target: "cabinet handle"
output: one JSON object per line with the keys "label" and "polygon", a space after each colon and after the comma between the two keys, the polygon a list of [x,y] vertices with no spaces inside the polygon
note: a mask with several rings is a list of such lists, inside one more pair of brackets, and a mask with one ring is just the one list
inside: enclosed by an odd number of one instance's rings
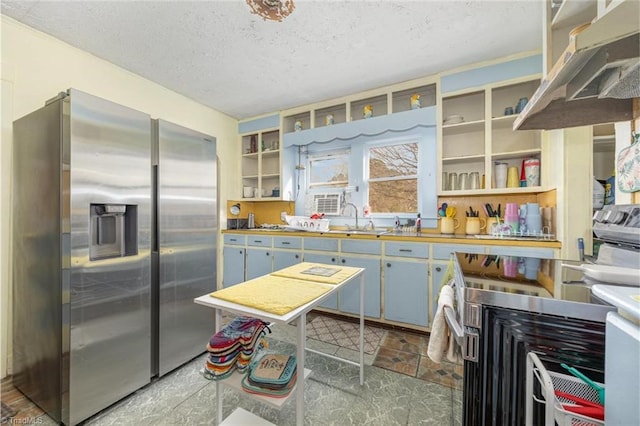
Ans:
{"label": "cabinet handle", "polygon": [[285,241],[285,242],[280,243],[283,245],[290,245],[290,242]]}
{"label": "cabinet handle", "polygon": [[389,263],[386,264],[387,267],[391,267],[391,264]]}
{"label": "cabinet handle", "polygon": [[239,254],[241,254],[242,256],[243,252],[242,249],[241,251],[240,249]]}
{"label": "cabinet handle", "polygon": [[297,260],[299,257],[299,255],[296,254],[295,257]]}
{"label": "cabinet handle", "polygon": [[334,258],[331,259],[332,262],[336,262],[336,259]]}
{"label": "cabinet handle", "polygon": [[441,267],[437,267],[435,268],[437,272],[440,272],[441,271]]}
{"label": "cabinet handle", "polygon": [[343,259],[340,261],[344,264],[346,261],[347,260]]}
{"label": "cabinet handle", "polygon": [[262,240],[254,240],[255,243],[262,243]]}
{"label": "cabinet handle", "polygon": [[408,253],[412,252],[412,249],[399,249],[400,252],[410,252]]}
{"label": "cabinet handle", "polygon": [[236,242],[238,240],[234,238],[232,238],[228,239],[232,242]]}
{"label": "cabinet handle", "polygon": [[266,252],[266,256],[269,256],[269,252]]}

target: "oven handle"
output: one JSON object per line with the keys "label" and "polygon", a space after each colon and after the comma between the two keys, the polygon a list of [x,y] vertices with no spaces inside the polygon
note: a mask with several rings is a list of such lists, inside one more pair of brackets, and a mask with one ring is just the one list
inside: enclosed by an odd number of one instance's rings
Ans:
{"label": "oven handle", "polygon": [[453,334],[455,340],[459,347],[463,347],[464,333],[462,328],[456,319],[456,315],[454,309],[449,306],[444,306],[444,313],[445,319],[450,330]]}
{"label": "oven handle", "polygon": [[456,319],[455,310],[448,306],[444,306],[444,315],[447,323],[456,343],[461,348],[462,359],[476,363],[478,362],[479,336],[479,330],[467,327],[464,331]]}

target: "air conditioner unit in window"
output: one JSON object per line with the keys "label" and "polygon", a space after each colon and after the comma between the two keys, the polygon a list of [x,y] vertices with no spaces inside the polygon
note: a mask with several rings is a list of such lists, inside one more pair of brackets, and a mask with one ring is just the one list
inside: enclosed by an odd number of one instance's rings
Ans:
{"label": "air conditioner unit in window", "polygon": [[339,215],[340,203],[340,194],[314,194],[314,212],[319,213],[323,213],[326,215]]}

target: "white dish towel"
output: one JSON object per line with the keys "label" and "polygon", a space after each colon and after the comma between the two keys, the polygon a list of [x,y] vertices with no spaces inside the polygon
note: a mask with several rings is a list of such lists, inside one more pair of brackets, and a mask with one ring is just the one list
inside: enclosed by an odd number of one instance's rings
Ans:
{"label": "white dish towel", "polygon": [[448,360],[452,362],[458,362],[459,358],[457,353],[455,340],[450,331],[444,315],[444,307],[447,306],[453,308],[454,302],[454,295],[453,288],[448,285],[444,285],[440,291],[438,300],[438,304],[433,323],[428,344],[427,354],[430,359],[437,363],[441,362],[444,353],[446,350]]}

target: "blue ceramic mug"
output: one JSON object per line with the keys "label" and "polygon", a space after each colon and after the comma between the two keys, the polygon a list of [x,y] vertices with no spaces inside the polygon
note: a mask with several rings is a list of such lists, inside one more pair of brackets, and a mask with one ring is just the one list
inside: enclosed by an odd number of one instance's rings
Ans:
{"label": "blue ceramic mug", "polygon": [[526,105],[528,101],[528,99],[527,97],[523,97],[522,99],[521,97],[516,106],[515,112],[518,114],[523,110]]}

